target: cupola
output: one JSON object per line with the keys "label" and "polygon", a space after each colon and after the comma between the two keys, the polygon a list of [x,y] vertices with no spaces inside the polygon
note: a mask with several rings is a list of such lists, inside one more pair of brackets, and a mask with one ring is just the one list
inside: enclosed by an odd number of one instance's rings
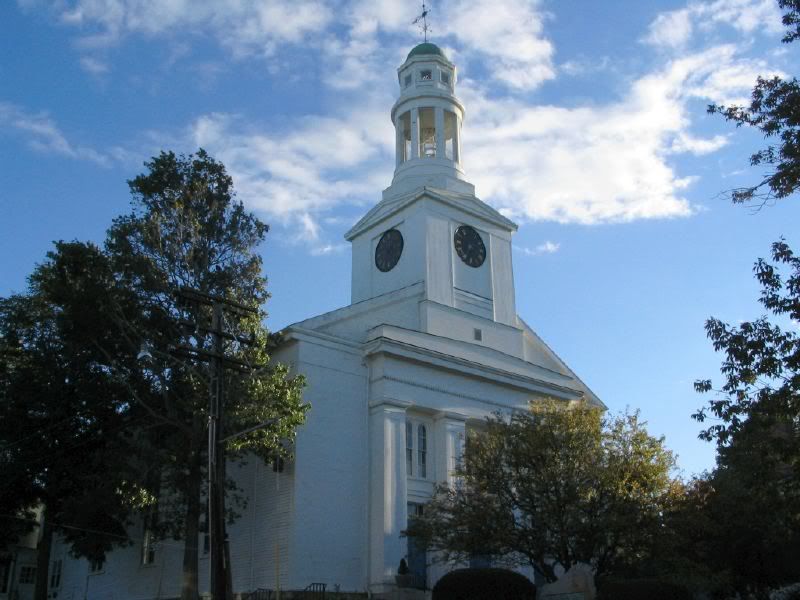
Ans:
{"label": "cupola", "polygon": [[392,108],[391,116],[396,132],[396,166],[391,188],[387,189],[388,195],[406,192],[421,186],[428,186],[468,193],[474,192],[473,186],[465,181],[462,165],[461,127],[464,116],[464,107],[454,94],[458,71],[438,46],[429,42],[418,44],[410,51],[405,61],[398,69],[400,96]]}

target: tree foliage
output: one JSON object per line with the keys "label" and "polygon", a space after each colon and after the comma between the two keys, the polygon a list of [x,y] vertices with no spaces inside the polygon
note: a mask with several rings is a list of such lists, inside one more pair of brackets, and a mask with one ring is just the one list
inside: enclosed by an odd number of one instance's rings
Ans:
{"label": "tree foliage", "polygon": [[797,332],[800,325],[800,259],[783,240],[772,245],[772,262],[760,258],[753,268],[761,287],[760,303],[771,314],[733,326],[712,318],[707,321],[706,330],[716,350],[724,354],[722,366],[723,384],[715,390],[710,379],[698,381],[694,385],[699,392],[714,393],[714,397],[693,416],[701,422],[715,421],[701,433],[701,438],[718,442],[717,466],[694,491],[677,522],[689,522],[683,529],[691,536],[703,531],[695,548],[704,548],[705,560],[734,587],[750,586],[761,589],[800,578],[800,485],[800,338]]}
{"label": "tree foliage", "polygon": [[141,386],[134,378],[122,385],[110,372],[100,345],[115,349],[119,363],[130,363],[136,357],[119,345],[107,309],[113,277],[108,259],[98,248],[90,244],[60,242],[30,277],[28,293],[0,299],[0,467],[5,482],[0,490],[0,510],[4,543],[13,543],[17,535],[32,528],[34,508],[40,508],[44,519],[36,594],[41,599],[46,592],[48,550],[53,531],[69,542],[73,555],[99,559],[115,545],[129,543],[126,527],[131,506],[129,488],[136,478],[128,458],[135,444],[131,433],[143,424],[140,413],[130,405],[128,390]]}
{"label": "tree foliage", "polygon": [[[776,446],[782,448],[788,458],[797,452],[800,433],[800,338],[796,330],[800,324],[800,258],[796,256],[782,239],[771,247],[774,264],[760,258],[753,269],[761,287],[760,303],[782,323],[774,322],[767,316],[733,326],[712,317],[706,322],[706,331],[716,350],[725,354],[721,369],[724,381],[716,396],[702,409],[693,417],[702,422],[711,416],[718,420],[702,433],[701,437],[708,440],[716,439],[721,446],[727,446],[747,422],[752,429],[758,426]],[[713,392],[712,380],[700,380],[694,384],[699,392]]]}
{"label": "tree foliage", "polygon": [[567,570],[578,562],[591,563],[599,573],[611,571],[625,563],[641,558],[657,536],[661,511],[673,488],[670,472],[674,465],[673,455],[664,448],[663,440],[649,435],[636,413],[607,418],[599,408],[581,404],[567,407],[551,401],[533,404],[529,412],[515,413],[508,419],[498,415],[487,420],[485,430],[469,436],[464,459],[457,473],[460,483],[454,487],[439,486],[424,515],[412,523],[407,533],[438,553],[442,560],[466,560],[475,555],[489,555],[507,563],[528,564],[539,570],[548,581],[555,581],[557,564]]}
{"label": "tree foliage", "polygon": [[[756,185],[731,190],[731,199],[737,203],[747,203],[753,201],[767,202],[773,199],[785,198],[795,192],[800,185],[800,82],[794,77],[788,80],[776,76],[769,78],[759,77],[753,90],[749,106],[737,106],[709,105],[708,112],[722,115],[728,121],[755,128],[767,139],[776,141],[751,155],[750,164],[766,166],[772,169]],[[800,0],[778,0],[779,5],[784,11],[782,22],[788,28],[782,40],[786,44],[800,38]]]}
{"label": "tree foliage", "polygon": [[[152,395],[133,395],[147,412],[154,426],[145,442],[157,457],[158,470],[150,475],[161,501],[148,518],[153,532],[185,540],[183,597],[188,600],[197,596],[197,547],[207,433],[208,403],[213,377],[210,366],[180,349],[214,351],[208,332],[212,320],[210,307],[175,293],[185,288],[231,300],[256,310],[256,314],[225,313],[225,354],[252,368],[243,372],[227,370],[225,376],[225,436],[260,424],[265,425],[227,444],[234,454],[253,452],[264,458],[287,451],[308,407],[301,402],[302,377],[290,377],[286,367],[268,362],[272,339],[263,325],[263,303],[268,297],[258,249],[269,229],[235,199],[231,179],[223,166],[201,150],[187,157],[164,153],[145,164],[149,171],[131,180],[132,212],[113,221],[105,246],[114,269],[117,286],[134,291],[137,307],[135,312],[116,311],[117,330],[130,349],[143,349],[149,360],[135,367],[149,380]],[[131,374],[109,354],[113,371],[125,381]],[[232,481],[228,482],[229,491],[236,492]]]}
{"label": "tree foliage", "polygon": [[[251,452],[265,459],[289,452],[296,427],[303,422],[307,406],[301,402],[302,377],[290,375],[286,367],[269,363],[275,340],[263,326],[263,303],[268,297],[258,249],[269,229],[237,201],[226,168],[202,151],[183,157],[166,151],[145,164],[147,172],[131,180],[132,212],[113,221],[103,249],[85,243],[59,244],[30,278],[30,292],[0,301],[0,458],[5,478],[20,483],[0,495],[4,515],[15,514],[41,502],[49,519],[71,543],[76,553],[100,559],[115,541],[126,542],[130,507],[144,508],[145,525],[152,534],[184,539],[182,598],[193,600],[197,597],[198,538],[204,487],[208,410],[213,371],[195,352],[213,350],[209,334],[211,307],[180,296],[182,287],[229,300],[254,310],[226,313],[224,353],[248,368],[225,371],[225,436],[249,428],[254,430],[227,443],[229,454],[235,458]],[[73,525],[77,521],[110,528],[107,536],[79,536],[91,528]],[[46,592],[47,562],[38,575]],[[229,479],[227,488],[235,499],[237,488]]]}

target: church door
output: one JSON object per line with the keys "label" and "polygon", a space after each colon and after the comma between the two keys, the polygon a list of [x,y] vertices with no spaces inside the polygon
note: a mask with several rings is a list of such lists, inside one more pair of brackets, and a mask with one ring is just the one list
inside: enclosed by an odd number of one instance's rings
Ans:
{"label": "church door", "polygon": [[[427,589],[427,558],[425,549],[418,545],[413,537],[407,537],[407,548],[408,566],[411,573],[414,577],[414,587],[420,589]],[[408,511],[409,526],[414,518],[422,516],[424,505],[417,503],[408,503],[407,507]]]}

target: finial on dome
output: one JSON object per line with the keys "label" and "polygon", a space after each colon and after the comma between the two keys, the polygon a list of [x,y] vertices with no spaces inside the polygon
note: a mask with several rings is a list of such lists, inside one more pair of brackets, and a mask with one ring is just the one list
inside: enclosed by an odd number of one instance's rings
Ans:
{"label": "finial on dome", "polygon": [[425,1],[423,0],[422,3],[422,11],[420,15],[418,15],[412,23],[418,25],[424,37],[424,41],[426,44],[428,40],[427,36],[430,29],[429,25],[427,23],[427,16],[430,11],[426,6]]}

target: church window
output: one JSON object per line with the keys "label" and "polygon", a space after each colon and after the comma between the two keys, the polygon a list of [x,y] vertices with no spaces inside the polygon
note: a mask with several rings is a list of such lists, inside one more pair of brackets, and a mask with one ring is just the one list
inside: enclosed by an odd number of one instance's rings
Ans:
{"label": "church window", "polygon": [[482,330],[477,328],[474,328],[474,340],[477,341],[482,341]]}
{"label": "church window", "polygon": [[28,565],[23,565],[20,570],[19,580],[19,584],[34,584],[36,576],[36,567]]}
{"label": "church window", "polygon": [[0,594],[6,594],[8,590],[8,585],[10,573],[10,558],[0,559]]}
{"label": "church window", "polygon": [[427,478],[427,473],[426,463],[427,455],[427,433],[426,426],[422,424],[418,424],[418,476],[421,478]]}
{"label": "church window", "polygon": [[447,85],[449,85],[450,81],[450,76],[449,72],[443,71],[440,74],[440,78],[441,82]]}
{"label": "church window", "polygon": [[446,159],[457,161],[456,152],[457,116],[452,112],[448,111],[444,111],[444,142],[445,144],[444,151]]}
{"label": "church window", "polygon": [[406,88],[410,86],[412,82],[412,77],[409,73],[409,75],[406,75],[404,79],[404,87],[406,87]]}
{"label": "church window", "polygon": [[422,70],[420,73],[420,79],[423,81],[432,81],[432,71],[430,70]]}
{"label": "church window", "polygon": [[411,120],[411,115],[409,111],[400,116],[399,125],[402,142],[401,152],[402,152],[401,162],[405,162],[411,158],[412,141]]}
{"label": "church window", "polygon": [[142,546],[142,552],[141,561],[142,565],[149,565],[154,563],[155,559],[155,540],[153,532],[149,527],[146,527],[144,531]]}
{"label": "church window", "polygon": [[422,158],[436,158],[436,138],[435,115],[433,108],[419,108],[419,156]]}
{"label": "church window", "polygon": [[50,577],[50,589],[54,589],[59,587],[61,580],[62,564],[62,560],[60,559],[52,562]]}
{"label": "church window", "polygon": [[406,471],[407,477],[422,479],[428,479],[428,469],[430,454],[429,450],[428,423],[418,418],[409,418],[406,422],[405,440],[406,444]]}
{"label": "church window", "polygon": [[407,421],[406,424],[406,460],[407,476],[413,476],[413,427],[412,423]]}
{"label": "church window", "polygon": [[209,554],[210,549],[209,518],[208,503],[207,500],[204,504],[204,509],[200,519],[199,531],[203,536],[203,546],[202,550],[204,555]]}
{"label": "church window", "polygon": [[103,571],[104,567],[105,561],[104,559],[94,559],[90,561],[90,573],[97,573]]}

